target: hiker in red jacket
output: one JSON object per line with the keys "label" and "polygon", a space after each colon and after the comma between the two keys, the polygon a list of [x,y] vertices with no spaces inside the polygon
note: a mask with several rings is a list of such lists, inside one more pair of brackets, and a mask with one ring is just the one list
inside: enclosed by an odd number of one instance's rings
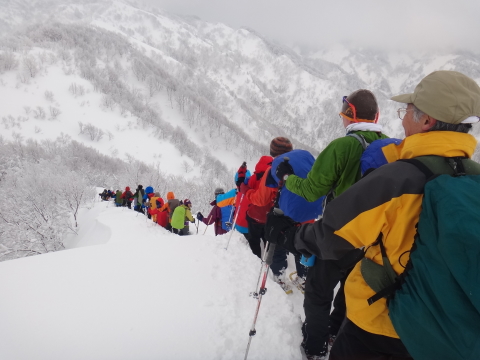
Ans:
{"label": "hiker in red jacket", "polygon": [[131,208],[131,204],[133,200],[133,194],[130,190],[130,187],[126,186],[125,191],[121,196],[122,200],[123,198],[123,202],[122,206],[127,206],[130,210]]}
{"label": "hiker in red jacket", "polygon": [[152,215],[152,219],[155,219],[158,225],[162,226],[162,227],[166,228],[168,223],[168,213],[167,209],[160,210],[165,207],[164,206],[164,200],[160,197],[156,197],[158,198],[153,198],[150,200],[154,199],[155,203],[155,207],[154,209],[152,205],[148,210],[149,214]]}
{"label": "hiker in red jacket", "polygon": [[247,166],[246,162],[243,162],[237,172],[238,177],[236,183],[238,189],[240,189],[240,185],[244,182],[247,172]]}

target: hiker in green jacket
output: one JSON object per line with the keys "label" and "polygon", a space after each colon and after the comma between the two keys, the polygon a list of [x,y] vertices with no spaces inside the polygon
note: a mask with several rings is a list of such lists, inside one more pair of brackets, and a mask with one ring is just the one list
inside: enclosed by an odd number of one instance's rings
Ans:
{"label": "hiker in green jacket", "polygon": [[117,207],[118,207],[122,206],[123,200],[121,197],[122,196],[122,192],[119,190],[117,190],[115,194],[115,203]]}
{"label": "hiker in green jacket", "polygon": [[195,221],[191,213],[191,209],[192,205],[190,199],[185,199],[182,204],[176,207],[172,216],[171,225],[174,233],[180,235],[188,235],[189,231],[188,221],[194,223]]}
{"label": "hiker in green jacket", "polygon": [[[361,88],[342,98],[342,106],[339,116],[346,130],[347,135],[356,134],[361,137],[345,136],[334,140],[319,154],[312,168],[305,179],[294,175],[288,168],[277,167],[276,175],[280,178],[286,179],[285,184],[287,189],[311,202],[315,201],[321,197],[327,194],[324,204],[342,193],[361,178],[360,159],[364,149],[361,143],[362,138],[370,143],[378,139],[389,138],[382,133],[382,126],[377,123],[379,116],[379,110],[376,98],[372,92]],[[343,285],[351,267],[347,269],[340,268],[336,261],[324,261],[317,258],[314,266],[309,269],[305,286],[305,297],[304,306],[306,318],[302,330],[304,337],[303,345],[308,359],[322,359],[326,357],[328,352],[328,345],[332,345],[345,316],[346,309]],[[334,300],[334,311],[330,314],[332,301],[334,297],[334,289],[340,281],[341,285]]]}
{"label": "hiker in green jacket", "polygon": [[[330,192],[334,198],[342,193],[360,179],[360,158],[363,152],[363,148],[357,139],[351,136],[346,136],[334,140],[320,153],[306,179],[292,175],[287,178],[286,185],[287,189],[311,202],[315,201]],[[382,133],[382,126],[377,123],[379,111],[375,96],[370,91],[361,89],[354,92],[347,97],[343,97],[342,109],[339,115],[348,134],[359,134],[369,143],[378,139],[389,138]]]}

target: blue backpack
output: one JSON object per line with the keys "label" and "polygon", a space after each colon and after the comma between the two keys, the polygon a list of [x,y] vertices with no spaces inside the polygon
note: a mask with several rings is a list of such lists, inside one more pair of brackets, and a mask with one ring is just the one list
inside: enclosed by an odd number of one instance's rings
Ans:
{"label": "blue backpack", "polygon": [[351,133],[346,135],[352,137],[358,140],[363,147],[364,151],[360,159],[361,176],[364,176],[368,172],[379,167],[388,163],[383,153],[382,148],[393,143],[399,145],[402,141],[402,140],[394,138],[379,139],[372,142],[373,143],[368,143],[365,138],[361,135],[356,133]]}

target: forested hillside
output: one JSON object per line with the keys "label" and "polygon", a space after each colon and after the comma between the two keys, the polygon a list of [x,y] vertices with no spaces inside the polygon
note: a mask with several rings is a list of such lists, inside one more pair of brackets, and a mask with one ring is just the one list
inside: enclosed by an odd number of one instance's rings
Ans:
{"label": "forested hillside", "polygon": [[[342,97],[359,88],[368,88],[378,96],[384,133],[396,137],[404,137],[396,112],[398,105],[388,100],[392,95],[411,90],[423,76],[438,69],[459,70],[480,82],[480,67],[476,50],[451,53],[394,53],[339,46],[302,52],[271,41],[252,29],[234,29],[222,24],[212,24],[193,17],[180,17],[130,1],[54,1],[0,0],[0,96],[3,100],[0,109],[0,194],[0,242],[4,259],[60,249],[66,232],[76,231],[76,208],[87,205],[95,186],[118,189],[139,184],[154,186],[164,196],[167,191],[174,191],[182,198],[189,197],[199,210],[206,210],[215,187],[233,188],[233,174],[244,160],[252,170],[260,155],[267,154],[269,141],[276,136],[288,136],[296,148],[304,148],[316,155],[332,140],[343,135],[344,129],[338,117]],[[67,190],[70,185],[83,196],[73,204]],[[10,195],[19,192],[29,194],[20,200]],[[478,125],[473,135],[480,136]],[[478,150],[473,158],[480,160]]]}

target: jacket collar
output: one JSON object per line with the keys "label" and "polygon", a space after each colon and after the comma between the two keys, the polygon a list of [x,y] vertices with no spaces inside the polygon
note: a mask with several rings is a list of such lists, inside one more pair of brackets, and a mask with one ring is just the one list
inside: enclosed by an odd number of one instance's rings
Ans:
{"label": "jacket collar", "polygon": [[477,141],[473,136],[469,134],[447,131],[431,131],[433,132],[420,133],[406,137],[399,145],[391,144],[382,148],[384,154],[389,163],[401,159],[408,159],[420,156],[430,155],[434,155],[446,157],[454,157],[458,156],[470,158],[473,154],[476,147]]}

